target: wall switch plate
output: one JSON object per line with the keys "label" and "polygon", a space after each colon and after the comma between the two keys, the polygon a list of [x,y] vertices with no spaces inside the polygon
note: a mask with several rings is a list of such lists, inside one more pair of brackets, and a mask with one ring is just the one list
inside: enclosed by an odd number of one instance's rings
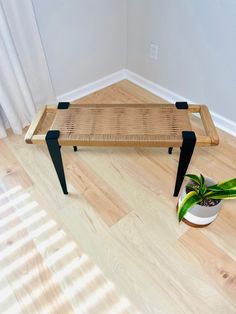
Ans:
{"label": "wall switch plate", "polygon": [[158,58],[158,49],[159,51],[158,46],[156,43],[151,43],[150,46],[149,55],[150,59],[155,60],[159,59]]}

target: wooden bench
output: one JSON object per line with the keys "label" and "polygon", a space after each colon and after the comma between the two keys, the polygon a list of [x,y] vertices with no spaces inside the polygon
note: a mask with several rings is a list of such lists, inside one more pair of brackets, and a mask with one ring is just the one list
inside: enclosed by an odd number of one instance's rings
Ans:
{"label": "wooden bench", "polygon": [[[57,107],[53,106],[46,106],[40,110],[29,128],[25,138],[26,143],[33,144],[46,144],[62,187],[64,194],[68,194],[65,178],[61,153],[61,146],[73,146],[76,152],[78,146],[95,146],[132,147],[168,147],[170,155],[174,147],[180,147],[181,150],[174,192],[174,196],[178,196],[181,186],[194,150],[195,146],[207,146],[218,145],[219,139],[215,127],[208,109],[205,105],[189,105],[184,102],[179,102],[174,105],[170,104],[141,104],[81,105],[66,103],[59,103]],[[189,115],[193,113],[199,113],[205,130],[205,135],[199,135],[192,131]],[[48,113],[53,113],[54,117],[49,129],[42,133],[41,128]]]}

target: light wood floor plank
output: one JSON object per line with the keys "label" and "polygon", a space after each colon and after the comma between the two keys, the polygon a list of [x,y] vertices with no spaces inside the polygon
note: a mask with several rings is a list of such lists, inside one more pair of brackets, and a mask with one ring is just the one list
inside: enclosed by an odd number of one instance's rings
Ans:
{"label": "light wood floor plank", "polygon": [[192,254],[192,258],[191,262],[195,263],[202,268],[206,275],[211,280],[213,285],[218,289],[220,293],[230,300],[235,306],[236,300],[236,261],[231,258],[204,235],[198,230],[190,230],[181,237],[179,241],[184,247],[184,248],[190,252],[188,259]]}
{"label": "light wood floor plank", "polygon": [[76,154],[70,154],[69,157],[65,156],[65,162],[67,162],[67,176],[72,185],[77,188],[80,193],[81,197],[84,197],[89,203],[98,213],[108,226],[111,226],[117,222],[125,216],[132,210],[119,196],[114,189],[111,188],[101,177],[94,173],[90,167]]}

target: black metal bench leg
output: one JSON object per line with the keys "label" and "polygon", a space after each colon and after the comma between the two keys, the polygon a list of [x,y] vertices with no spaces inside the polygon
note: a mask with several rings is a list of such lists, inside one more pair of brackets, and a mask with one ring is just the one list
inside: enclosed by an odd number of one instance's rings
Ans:
{"label": "black metal bench leg", "polygon": [[58,139],[60,135],[60,132],[58,131],[48,131],[47,135],[46,136],[46,141],[49,152],[56,171],[64,194],[68,194],[65,178],[64,170],[63,165],[61,154],[60,147],[58,143]]}
{"label": "black metal bench leg", "polygon": [[168,149],[168,153],[171,155],[173,151],[173,147],[171,147]]}
{"label": "black metal bench leg", "polygon": [[196,143],[196,136],[194,132],[190,131],[184,131],[183,133],[182,131],[183,139],[183,143],[181,149],[179,162],[177,174],[174,196],[177,197],[181,188],[183,181],[193,154]]}
{"label": "black metal bench leg", "polygon": [[74,152],[77,152],[77,146],[73,146],[74,150]]}

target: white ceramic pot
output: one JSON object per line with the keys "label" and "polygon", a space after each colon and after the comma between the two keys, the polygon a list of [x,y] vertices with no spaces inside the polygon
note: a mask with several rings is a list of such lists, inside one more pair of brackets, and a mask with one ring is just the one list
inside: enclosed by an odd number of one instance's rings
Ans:
{"label": "white ceramic pot", "polygon": [[[190,209],[186,214],[183,220],[185,222],[195,227],[202,227],[206,226],[210,224],[217,218],[218,214],[221,209],[222,205],[222,200],[221,202],[214,206],[205,206],[195,205],[192,207]],[[186,187],[185,187],[179,199],[178,206],[186,195]],[[216,184],[216,183],[211,180],[207,178],[206,179],[206,185],[208,186]]]}

